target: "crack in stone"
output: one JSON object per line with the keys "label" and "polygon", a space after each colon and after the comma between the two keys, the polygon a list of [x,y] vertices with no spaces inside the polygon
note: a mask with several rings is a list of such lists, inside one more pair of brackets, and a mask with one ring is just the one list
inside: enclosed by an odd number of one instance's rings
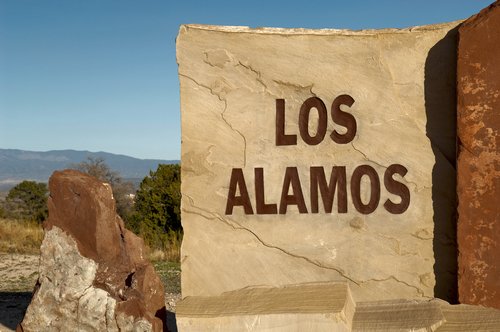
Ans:
{"label": "crack in stone", "polygon": [[80,302],[82,298],[86,293],[89,289],[93,287],[93,285],[90,285],[82,291],[81,295],[78,296],[78,298],[76,308],[77,313],[76,311],[77,316],[76,321],[78,329],[79,331],[80,323],[80,307],[81,303]]}
{"label": "crack in stone", "polygon": [[420,240],[426,241],[433,240],[433,238],[428,238],[422,237],[416,234],[412,234],[414,233],[410,234],[412,236]]}
{"label": "crack in stone", "polygon": [[206,85],[200,83],[196,81],[196,80],[189,76],[181,73],[179,73],[179,76],[181,76],[185,78],[190,80],[197,85],[206,89],[209,90],[212,95],[216,96],[219,100],[219,101],[223,101],[226,99],[224,99],[210,87]]}
{"label": "crack in stone", "polygon": [[104,313],[105,325],[108,330],[110,326],[110,322],[108,320],[108,311],[109,305],[108,307],[109,302],[109,298],[106,298],[106,302],[105,307],[106,308]]}
{"label": "crack in stone", "polygon": [[227,102],[224,98],[223,103],[224,101],[224,108],[222,112],[221,113],[221,117],[223,120],[227,125],[232,130],[237,133],[242,137],[244,143],[243,160],[243,167],[247,166],[246,165],[246,158],[247,142],[245,137],[240,131],[236,129],[229,123],[225,117],[225,113],[227,109]]}
{"label": "crack in stone", "polygon": [[273,80],[276,84],[293,88],[299,90],[309,90],[310,93],[314,96],[316,96],[316,93],[313,92],[314,84],[312,83],[309,85],[300,85],[295,83],[287,82],[279,80]]}
{"label": "crack in stone", "polygon": [[239,59],[237,65],[238,65],[250,71],[256,75],[256,79],[264,88],[264,92],[268,93],[268,94],[272,95],[272,94],[268,89],[267,85],[264,82],[261,75],[260,71],[259,71],[255,69],[250,65],[247,65],[243,64]]}
{"label": "crack in stone", "polygon": [[[323,265],[318,262],[312,260],[307,257],[291,253],[281,248],[267,243],[259,237],[256,233],[251,230],[232,220],[231,222],[223,218],[217,214],[198,207],[192,204],[192,208],[193,207],[206,213],[212,217],[210,218],[199,212],[186,209],[184,209],[185,212],[194,214],[210,220],[218,220],[232,228],[238,230],[245,231],[249,233],[258,241],[264,246],[268,248],[277,250],[285,254],[294,258],[301,259],[311,264],[324,269],[333,270],[340,274],[341,276],[359,286],[360,283],[346,275],[344,271],[338,268]],[[190,202],[194,202],[192,198],[186,195]]]}
{"label": "crack in stone", "polygon": [[236,129],[229,123],[225,117],[225,113],[227,109],[227,102],[225,98],[223,98],[212,89],[211,87],[201,84],[191,77],[184,74],[179,73],[179,76],[181,76],[192,81],[193,82],[197,85],[206,89],[213,95],[217,97],[220,101],[224,103],[224,108],[220,114],[222,119],[231,130],[235,132],[240,136],[242,137],[244,145],[243,158],[243,167],[247,166],[246,165],[247,155],[247,142],[245,137],[240,131]]}
{"label": "crack in stone", "polygon": [[378,163],[368,158],[365,153],[364,153],[360,150],[355,147],[353,142],[350,143],[350,144],[354,150],[361,154],[364,158],[367,161],[377,165],[382,168],[386,169],[389,167]]}
{"label": "crack in stone", "polygon": [[[386,169],[389,167],[387,166],[385,166],[372,160],[367,157],[365,153],[355,147],[353,142],[350,143],[350,144],[354,150],[361,154],[365,160],[379,166],[380,167]],[[416,192],[419,187],[417,183],[410,181],[406,180],[405,179],[406,183],[411,184],[415,186],[415,191],[416,189]],[[423,187],[423,189],[430,189],[427,187]]]}
{"label": "crack in stone", "polygon": [[261,77],[261,73],[258,71],[254,69],[249,65],[247,65],[243,64],[239,59],[238,61],[238,65],[239,65],[251,71],[256,74],[256,76],[260,78]]}
{"label": "crack in stone", "polygon": [[[341,276],[359,286],[361,286],[365,283],[370,282],[383,282],[391,279],[408,287],[415,289],[420,296],[426,298],[432,298],[425,295],[421,289],[404,281],[400,280],[393,276],[383,279],[370,279],[362,281],[357,281],[347,276],[343,270],[333,267],[323,265],[304,256],[293,254],[279,247],[267,243],[251,230],[232,220],[230,222],[217,214],[198,207],[193,204],[194,200],[190,196],[186,195],[192,206],[192,207],[208,214],[209,216],[203,214],[203,213],[186,209],[184,211],[187,213],[191,213],[202,217],[209,220],[218,220],[236,230],[245,231],[249,233],[264,246],[268,248],[277,250],[291,257],[304,260],[307,262],[320,268],[333,270],[340,274]],[[401,256],[411,255],[416,255],[411,253],[406,253]]]}
{"label": "crack in stone", "polygon": [[401,248],[401,242],[399,239],[389,236],[379,233],[374,233],[378,236],[387,240],[394,241],[396,244],[395,252],[396,252],[398,256],[403,256],[401,257],[410,256],[418,256],[420,255],[416,252],[411,252],[407,251],[403,252],[403,250]]}
{"label": "crack in stone", "polygon": [[384,279],[371,279],[365,280],[361,282],[361,285],[368,282],[382,282],[387,281],[392,279],[393,280],[399,283],[403,284],[408,287],[415,289],[420,296],[424,298],[431,299],[432,299],[432,297],[426,296],[423,291],[419,288],[404,281],[400,280],[393,276],[390,276]]}

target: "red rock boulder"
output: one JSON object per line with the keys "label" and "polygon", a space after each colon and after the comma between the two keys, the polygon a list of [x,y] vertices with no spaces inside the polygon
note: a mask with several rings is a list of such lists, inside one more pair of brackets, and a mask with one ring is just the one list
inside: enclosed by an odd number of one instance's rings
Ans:
{"label": "red rock boulder", "polygon": [[114,331],[138,330],[143,331],[163,331],[166,322],[163,284],[151,264],[145,259],[143,241],[124,227],[124,223],[116,213],[111,187],[86,174],[73,170],[55,171],[49,181],[50,196],[48,201],[49,207],[49,217],[44,226],[45,236],[41,247],[40,274],[34,294],[22,323],[18,326],[18,330],[25,331],[57,330]]}

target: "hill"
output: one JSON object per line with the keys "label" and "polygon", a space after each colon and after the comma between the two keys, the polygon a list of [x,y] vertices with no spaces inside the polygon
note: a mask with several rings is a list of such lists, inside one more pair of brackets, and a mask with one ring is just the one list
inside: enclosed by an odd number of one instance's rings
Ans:
{"label": "hill", "polygon": [[149,174],[149,171],[157,169],[158,164],[168,164],[179,163],[179,160],[144,159],[140,159],[124,155],[115,154],[104,152],[96,152],[69,150],[57,150],[42,152],[31,151],[12,149],[0,149],[0,190],[4,190],[13,186],[23,180],[33,180],[41,182],[47,182],[53,171],[68,168],[72,165],[87,160],[88,157],[97,158],[103,158],[112,170],[118,171],[123,178],[136,183]]}

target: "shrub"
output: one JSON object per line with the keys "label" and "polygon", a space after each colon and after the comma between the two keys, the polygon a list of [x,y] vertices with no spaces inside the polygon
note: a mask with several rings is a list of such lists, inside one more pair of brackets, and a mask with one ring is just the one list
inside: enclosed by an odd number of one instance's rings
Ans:
{"label": "shrub", "polygon": [[127,223],[127,227],[143,238],[145,242],[150,248],[170,252],[179,252],[182,235],[182,230],[180,218],[180,201],[181,197],[180,188],[180,165],[169,165],[159,164],[157,171],[151,171],[149,176],[145,177],[141,183],[135,198],[134,213]]}
{"label": "shrub", "polygon": [[44,221],[47,218],[48,212],[47,204],[48,190],[46,183],[38,183],[34,181],[23,181],[10,190],[6,198],[5,205],[5,215],[11,218],[17,219],[30,220],[40,222]]}

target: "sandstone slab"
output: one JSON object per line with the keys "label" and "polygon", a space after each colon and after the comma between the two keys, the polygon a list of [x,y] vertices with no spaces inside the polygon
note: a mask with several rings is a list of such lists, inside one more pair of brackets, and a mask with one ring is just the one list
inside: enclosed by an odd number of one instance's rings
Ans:
{"label": "sandstone slab", "polygon": [[225,293],[219,296],[209,297],[186,297],[178,304],[176,315],[178,331],[340,331],[350,331],[355,307],[346,282],[335,284],[312,284],[294,285],[278,288],[261,287],[257,288],[251,288]]}
{"label": "sandstone slab", "polygon": [[365,302],[356,303],[356,311],[353,318],[353,324],[352,331],[368,331],[372,332],[379,331],[420,331],[424,332],[431,331],[447,332],[478,331],[498,331],[500,328],[500,311],[493,309],[479,306],[465,305],[451,305],[444,301],[436,299],[428,301],[418,300],[396,300]]}
{"label": "sandstone slab", "polygon": [[456,23],[403,29],[357,31],[223,27],[192,25],[181,26],[177,41],[177,57],[180,81],[182,122],[182,221],[185,234],[182,246],[182,296],[213,296],[251,286],[279,286],[310,282],[347,281],[356,300],[442,297],[450,300],[456,295],[455,194],[455,75]]}
{"label": "sandstone slab", "polygon": [[142,240],[125,228],[123,222],[115,211],[115,204],[110,186],[78,171],[67,170],[54,173],[49,182],[50,196],[48,201],[49,207],[49,217],[44,226],[45,236],[42,245],[38,281],[30,304],[23,320],[17,328],[21,331],[162,331],[165,326],[165,310],[163,286],[152,266],[144,257]]}
{"label": "sandstone slab", "polygon": [[458,69],[457,75],[458,79],[458,143],[459,150],[457,170],[458,174],[458,184],[457,191],[458,197],[459,291],[461,303],[477,304],[500,308],[500,168],[500,68],[499,64],[500,54],[500,2],[497,2],[464,22],[459,29]]}
{"label": "sandstone slab", "polygon": [[188,296],[179,303],[177,309],[177,327],[180,332],[185,331],[354,331],[358,332],[393,331],[422,331],[456,332],[471,331],[500,331],[500,310],[470,305],[453,305],[438,299],[427,300],[421,299],[410,300],[406,299],[362,302],[354,303],[346,283],[325,283],[323,284],[300,284],[276,288],[262,287],[252,287],[229,292],[216,296]]}

